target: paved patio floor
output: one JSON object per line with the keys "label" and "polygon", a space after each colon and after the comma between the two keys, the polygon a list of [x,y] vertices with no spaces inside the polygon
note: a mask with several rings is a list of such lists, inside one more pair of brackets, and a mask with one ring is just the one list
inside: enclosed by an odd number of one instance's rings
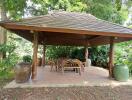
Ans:
{"label": "paved patio floor", "polygon": [[50,66],[47,66],[43,67],[38,67],[38,70],[36,79],[32,81],[31,79],[29,82],[25,83],[19,84],[14,81],[11,82],[4,87],[7,88],[24,88],[31,87],[29,88],[36,87],[62,87],[79,86],[113,86],[111,87],[122,85],[132,85],[132,80],[130,80],[127,82],[120,82],[113,79],[109,79],[108,76],[108,70],[102,68],[96,67],[90,66],[92,67],[85,67],[85,71],[81,73],[83,74],[81,75],[80,75],[77,73],[71,71],[67,71],[63,74],[60,72],[52,71],[51,73],[50,68]]}

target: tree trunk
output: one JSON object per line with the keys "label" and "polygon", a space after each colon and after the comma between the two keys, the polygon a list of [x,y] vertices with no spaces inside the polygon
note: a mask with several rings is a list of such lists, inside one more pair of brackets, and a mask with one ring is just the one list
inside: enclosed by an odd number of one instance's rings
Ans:
{"label": "tree trunk", "polygon": [[[7,20],[6,11],[5,7],[4,6],[4,1],[2,0],[0,6],[0,20],[3,21]],[[3,29],[5,28],[0,27],[0,44],[2,44],[6,43],[7,37],[7,30]],[[0,58],[1,60],[4,56],[5,57],[6,54],[4,54],[0,53]]]}

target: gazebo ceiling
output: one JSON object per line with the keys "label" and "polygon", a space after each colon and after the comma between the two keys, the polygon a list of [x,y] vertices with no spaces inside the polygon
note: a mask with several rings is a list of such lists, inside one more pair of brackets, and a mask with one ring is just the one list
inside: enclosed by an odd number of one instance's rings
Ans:
{"label": "gazebo ceiling", "polygon": [[124,27],[120,25],[112,23],[102,20],[98,19],[92,15],[84,13],[67,12],[61,11],[63,12],[54,12],[50,14],[23,19],[19,21],[13,22],[15,21],[11,21],[1,22],[0,25],[9,30],[32,42],[33,40],[33,32],[39,33],[38,34],[39,45],[44,43],[48,45],[77,45],[82,46],[80,45],[89,46],[94,46],[98,45],[109,44],[109,37],[116,37],[114,41],[115,42],[120,42],[125,41],[132,40],[132,29]]}

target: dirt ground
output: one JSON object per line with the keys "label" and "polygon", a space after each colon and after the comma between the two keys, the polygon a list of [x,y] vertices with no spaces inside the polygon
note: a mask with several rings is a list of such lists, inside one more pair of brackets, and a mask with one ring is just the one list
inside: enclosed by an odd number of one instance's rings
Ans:
{"label": "dirt ground", "polygon": [[83,87],[85,86],[79,87],[54,87],[36,88],[22,88],[8,89],[4,89],[3,86],[10,80],[3,80],[5,81],[0,81],[0,100],[132,100],[132,86],[125,86],[113,87],[113,88],[109,86],[91,86]]}

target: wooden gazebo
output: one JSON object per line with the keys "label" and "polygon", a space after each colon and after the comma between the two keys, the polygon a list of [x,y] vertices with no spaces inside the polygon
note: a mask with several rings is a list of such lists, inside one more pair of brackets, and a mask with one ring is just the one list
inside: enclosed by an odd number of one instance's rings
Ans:
{"label": "wooden gazebo", "polygon": [[108,22],[97,18],[92,15],[84,13],[67,12],[61,11],[63,12],[54,12],[46,15],[33,17],[20,20],[21,21],[6,21],[0,22],[0,26],[1,26],[7,29],[32,42],[33,42],[33,55],[32,74],[32,79],[34,79],[36,75],[37,71],[37,58],[38,44],[43,45],[44,45],[43,63],[44,63],[45,53],[45,45],[63,45],[86,46],[86,47],[90,46],[94,46],[110,44],[109,63],[109,74],[110,78],[112,75],[113,61],[114,47],[113,49],[114,43],[116,43],[131,40],[132,40],[132,29],[124,27],[120,25]]}

